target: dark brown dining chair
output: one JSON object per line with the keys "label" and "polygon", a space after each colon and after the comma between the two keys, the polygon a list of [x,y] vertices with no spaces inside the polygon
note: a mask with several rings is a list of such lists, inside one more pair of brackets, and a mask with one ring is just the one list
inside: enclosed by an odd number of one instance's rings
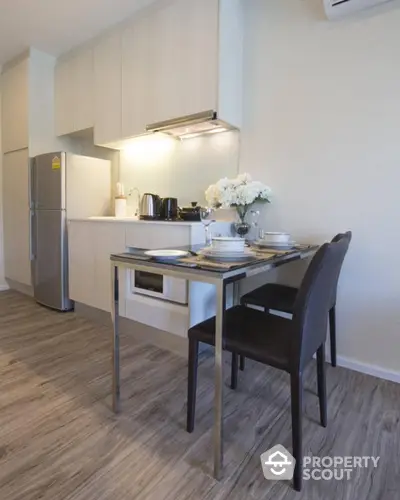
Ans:
{"label": "dark brown dining chair", "polygon": [[[248,293],[241,298],[241,304],[247,306],[251,305],[261,307],[267,312],[274,310],[290,314],[293,314],[294,306],[297,294],[299,290],[295,287],[274,283],[269,283]],[[336,335],[336,311],[337,289],[341,267],[340,267],[331,300],[329,311],[329,322],[330,342],[331,362],[332,366],[336,368],[337,362]],[[353,234],[349,231],[344,234],[340,233],[333,238],[332,242],[337,242],[344,238],[350,242]],[[232,373],[233,379],[232,384],[234,389],[235,374],[233,370],[237,367],[238,360],[233,355],[232,362]],[[245,365],[244,357],[240,357],[240,369],[243,370]]]}
{"label": "dark brown dining chair", "polygon": [[[318,393],[320,408],[320,418],[322,426],[327,426],[326,382],[325,377],[325,351],[324,347],[327,331],[327,317],[341,264],[348,247],[349,240],[344,238],[337,242],[327,243],[320,247],[307,270],[296,298],[293,310],[293,319],[284,318],[240,305],[226,311],[224,329],[224,349],[289,373],[291,381],[291,400],[293,453],[296,463],[294,478],[294,488],[300,492],[302,482],[302,423],[303,371],[317,352]],[[215,345],[215,316],[189,329],[188,392],[187,415],[187,431],[192,432],[194,428],[199,343],[203,342],[209,345]]]}

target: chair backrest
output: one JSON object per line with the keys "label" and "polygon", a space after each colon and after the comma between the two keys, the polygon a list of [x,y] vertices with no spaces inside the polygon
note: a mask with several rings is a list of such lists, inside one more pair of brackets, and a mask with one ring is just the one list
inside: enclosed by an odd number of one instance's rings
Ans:
{"label": "chair backrest", "polygon": [[291,348],[291,363],[294,368],[301,370],[310,360],[316,351],[326,339],[328,313],[331,307],[332,298],[336,292],[339,275],[351,238],[351,233],[338,236],[336,241],[322,245],[313,258],[307,270],[299,289],[294,307],[293,322],[294,333]]}
{"label": "chair backrest", "polygon": [[[334,307],[336,305],[337,295],[337,288],[339,280],[339,278],[342,266],[339,266],[336,281],[336,285],[334,288],[332,295],[331,301],[330,308]],[[348,240],[348,247],[350,243],[352,238],[352,232],[350,231],[345,232],[347,233],[340,233],[335,236],[332,240],[332,244],[333,243],[339,242],[342,238],[347,238]],[[343,257],[342,265],[343,264],[344,258],[346,254]],[[347,249],[346,252],[347,254]]]}

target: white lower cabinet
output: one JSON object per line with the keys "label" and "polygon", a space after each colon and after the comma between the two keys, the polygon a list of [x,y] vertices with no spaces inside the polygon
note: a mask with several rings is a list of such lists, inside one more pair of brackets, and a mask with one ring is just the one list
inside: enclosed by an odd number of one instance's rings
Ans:
{"label": "white lower cabinet", "polygon": [[69,225],[69,290],[70,298],[78,302],[109,312],[111,308],[111,273],[110,254],[125,252],[125,229],[123,224],[115,223],[106,223],[79,221],[71,221]]}
{"label": "white lower cabinet", "polygon": [[95,270],[94,247],[93,240],[96,227],[92,224],[84,222],[75,221],[68,224],[69,267],[69,294],[71,299],[84,304],[95,307],[96,300],[94,282]]}
{"label": "white lower cabinet", "polygon": [[[111,308],[111,273],[110,254],[124,252],[129,247],[152,249],[156,248],[177,247],[204,242],[204,227],[200,224],[179,224],[127,222],[108,222],[71,220],[69,224],[69,286],[71,299],[84,304],[109,312]],[[215,314],[215,291],[212,285],[197,283],[189,283],[189,305],[179,304],[133,292],[129,271],[120,271],[120,315],[137,322],[183,337],[187,336],[188,327]],[[225,235],[230,233],[230,223],[215,223],[215,231]]]}
{"label": "white lower cabinet", "polygon": [[127,318],[147,325],[182,337],[186,337],[189,324],[189,307],[145,296],[138,294],[128,297],[125,304],[126,310],[125,315]]}
{"label": "white lower cabinet", "polygon": [[[111,311],[111,270],[110,255],[114,253],[121,253],[125,251],[125,226],[121,223],[107,223],[95,225],[95,232],[93,241],[95,248],[94,253],[95,269],[94,288],[95,286],[96,307],[106,311]],[[121,302],[125,299],[122,295]]]}
{"label": "white lower cabinet", "polygon": [[29,184],[28,150],[24,149],[19,151],[4,154],[3,159],[3,221],[4,245],[5,277],[9,279],[25,285],[31,285],[30,253],[29,204],[28,188]]}
{"label": "white lower cabinet", "polygon": [[127,247],[154,249],[170,247],[174,246],[176,247],[191,245],[191,226],[187,225],[176,225],[172,227],[171,225],[164,223],[156,224],[158,223],[139,224],[129,224],[126,231],[126,243]]}

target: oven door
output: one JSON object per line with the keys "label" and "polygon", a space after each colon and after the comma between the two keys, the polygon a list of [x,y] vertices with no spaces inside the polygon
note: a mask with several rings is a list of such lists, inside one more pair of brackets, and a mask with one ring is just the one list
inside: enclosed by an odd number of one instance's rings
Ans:
{"label": "oven door", "polygon": [[131,292],[135,294],[139,294],[183,304],[188,304],[188,290],[187,281],[185,280],[173,278],[145,271],[131,271]]}

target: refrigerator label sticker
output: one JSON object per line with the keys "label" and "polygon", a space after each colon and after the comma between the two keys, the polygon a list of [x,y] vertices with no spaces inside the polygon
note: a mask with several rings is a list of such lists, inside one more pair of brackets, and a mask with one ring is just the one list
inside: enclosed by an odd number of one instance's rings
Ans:
{"label": "refrigerator label sticker", "polygon": [[52,168],[53,170],[57,170],[61,168],[61,161],[59,157],[54,157],[52,161]]}

